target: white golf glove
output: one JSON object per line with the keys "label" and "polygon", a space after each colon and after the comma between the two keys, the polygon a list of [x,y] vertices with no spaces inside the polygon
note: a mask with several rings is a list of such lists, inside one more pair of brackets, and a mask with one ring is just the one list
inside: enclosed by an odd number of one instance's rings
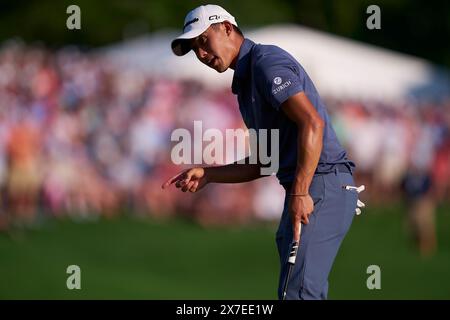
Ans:
{"label": "white golf glove", "polygon": [[[362,185],[358,187],[352,186],[345,186],[345,189],[348,190],[356,190],[358,194],[365,190],[365,186],[363,185]],[[357,202],[357,206],[355,210],[356,215],[360,215],[362,211],[360,209],[365,207],[365,204],[363,202],[358,199]]]}

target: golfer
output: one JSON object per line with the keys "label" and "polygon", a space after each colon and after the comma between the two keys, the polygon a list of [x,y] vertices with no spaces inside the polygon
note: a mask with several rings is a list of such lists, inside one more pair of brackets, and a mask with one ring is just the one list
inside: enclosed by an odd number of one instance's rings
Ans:
{"label": "golfer", "polygon": [[[229,68],[234,70],[232,91],[237,97],[241,114],[247,127],[254,129],[279,130],[279,169],[275,174],[286,191],[284,208],[276,235],[276,239],[281,265],[279,280],[278,297],[282,298],[283,285],[287,274],[290,246],[293,240],[299,240],[301,227],[301,243],[288,284],[286,299],[327,299],[328,277],[334,260],[343,239],[348,231],[357,208],[358,193],[356,188],[345,188],[354,185],[352,174],[355,165],[347,157],[346,152],[340,144],[333,129],[325,107],[310,78],[300,64],[288,53],[277,46],[256,44],[243,36],[233,16],[218,5],[203,5],[189,12],[184,21],[183,34],[174,40],[171,45],[173,52],[180,57],[193,50],[200,61],[221,74]],[[212,167],[198,167],[186,170],[166,181],[162,187],[166,188],[173,183],[184,192],[196,192],[210,183],[237,183],[250,181],[262,177],[260,164],[234,164]]]}

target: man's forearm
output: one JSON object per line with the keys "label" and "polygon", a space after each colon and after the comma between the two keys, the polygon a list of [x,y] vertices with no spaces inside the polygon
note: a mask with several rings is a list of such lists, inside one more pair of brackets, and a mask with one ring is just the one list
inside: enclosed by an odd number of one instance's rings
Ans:
{"label": "man's forearm", "polygon": [[262,177],[261,172],[261,166],[258,164],[241,164],[233,163],[227,165],[214,167],[210,167],[204,168],[207,178],[209,182],[222,183],[238,183],[251,181],[256,179]]}
{"label": "man's forearm", "polygon": [[324,126],[323,122],[313,122],[299,128],[298,137],[298,156],[296,174],[291,192],[295,194],[308,194],[310,185],[318,163],[322,149],[323,141],[323,132]]}

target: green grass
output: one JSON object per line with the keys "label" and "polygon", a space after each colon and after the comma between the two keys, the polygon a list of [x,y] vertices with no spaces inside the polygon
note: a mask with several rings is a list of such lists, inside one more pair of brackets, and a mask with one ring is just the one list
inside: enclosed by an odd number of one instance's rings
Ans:
{"label": "green grass", "polygon": [[[86,223],[77,223],[69,221],[47,222],[38,229],[0,235],[0,299],[275,299],[278,276],[278,258],[274,239],[275,225],[257,225],[237,227],[217,227],[209,229],[181,220],[159,221],[148,219],[121,218],[112,220]],[[365,210],[362,216],[355,218],[351,229],[343,243],[330,276],[329,299],[450,299],[450,216],[448,208],[441,208],[437,217],[439,244],[438,252],[432,258],[422,259],[410,243],[403,226],[402,207],[394,207],[389,210]],[[73,264],[81,267],[81,290],[67,290],[66,285],[66,267]],[[368,276],[366,270],[369,265],[378,265],[381,269],[381,290],[367,290],[366,283]]]}
{"label": "green grass", "polygon": [[[420,256],[410,240],[405,228],[402,212],[402,207],[398,207],[382,210],[383,212],[355,217],[352,227],[344,241],[330,276],[330,287],[329,298],[334,299],[450,299],[450,211],[447,206],[439,208],[437,219],[438,250],[435,255],[429,258],[424,258]],[[381,270],[381,290],[368,290],[366,284],[367,279],[370,275],[366,273],[369,265],[378,265]]]}

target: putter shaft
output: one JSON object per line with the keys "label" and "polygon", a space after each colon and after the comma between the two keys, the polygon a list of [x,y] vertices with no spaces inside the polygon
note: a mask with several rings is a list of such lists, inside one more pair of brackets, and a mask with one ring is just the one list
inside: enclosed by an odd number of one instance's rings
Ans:
{"label": "putter shaft", "polygon": [[[285,300],[286,296],[291,273],[293,268],[295,264],[297,254],[300,243],[300,239],[299,237],[299,241],[293,241],[291,245],[291,248],[288,260],[288,272],[286,277],[285,280],[282,300]],[[300,225],[299,231],[301,235],[301,223]]]}
{"label": "putter shaft", "polygon": [[283,292],[283,299],[284,301],[287,293],[288,283],[290,279],[290,275],[292,271],[292,269],[295,264],[296,257],[298,248],[298,242],[294,241],[291,245],[291,249],[288,261],[288,272],[285,280]]}

